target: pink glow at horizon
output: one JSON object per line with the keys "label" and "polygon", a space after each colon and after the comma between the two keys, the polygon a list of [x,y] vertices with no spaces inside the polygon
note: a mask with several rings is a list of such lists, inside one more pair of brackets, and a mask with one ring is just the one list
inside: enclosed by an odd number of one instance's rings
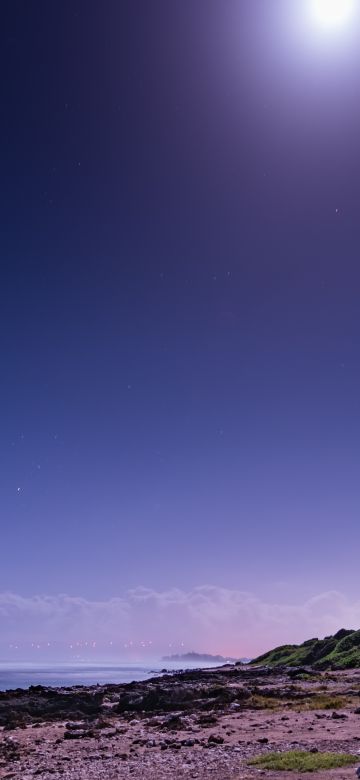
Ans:
{"label": "pink glow at horizon", "polygon": [[[276,645],[287,643],[299,643],[314,636],[323,636],[343,628],[356,628],[360,623],[360,601],[351,601],[338,592],[328,592],[298,604],[264,602],[250,594],[207,586],[186,592],[178,590],[158,592],[143,588],[135,589],[122,597],[100,602],[91,602],[67,596],[26,599],[10,594],[0,596],[3,629],[1,653],[4,658],[6,641],[8,652],[20,654],[31,648],[34,654],[66,655],[73,651],[78,656],[90,653],[91,657],[159,657],[163,655],[187,652],[211,653],[234,657],[252,657]],[[81,628],[84,638],[73,639],[74,627]],[[151,636],[144,641],[144,634],[151,632]],[[131,632],[132,640],[125,637]],[[14,625],[18,633],[14,637]]]}

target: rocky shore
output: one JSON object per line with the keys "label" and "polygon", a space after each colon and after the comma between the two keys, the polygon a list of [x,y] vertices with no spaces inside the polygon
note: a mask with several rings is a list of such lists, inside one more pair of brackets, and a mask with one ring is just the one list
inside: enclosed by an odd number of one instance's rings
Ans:
{"label": "rocky shore", "polygon": [[292,668],[250,667],[228,664],[218,669],[187,671],[129,684],[54,689],[39,686],[0,693],[0,778],[27,780],[37,777],[48,780],[113,780],[130,777],[136,780],[160,780],[167,778],[197,778],[201,780],[243,780],[263,776],[285,780],[299,776],[295,773],[268,771],[248,764],[254,757],[274,752],[299,751],[343,753],[354,755],[354,763],[351,767],[316,772],[318,778],[354,778],[360,761],[360,670],[337,672],[318,672],[306,667]]}

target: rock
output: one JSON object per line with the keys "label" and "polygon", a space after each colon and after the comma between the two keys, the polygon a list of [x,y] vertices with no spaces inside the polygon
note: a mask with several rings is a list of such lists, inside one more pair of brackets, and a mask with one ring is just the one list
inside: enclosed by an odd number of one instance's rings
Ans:
{"label": "rock", "polygon": [[168,717],[164,722],[163,721],[162,727],[170,730],[180,730],[183,726],[183,721],[181,717],[177,715],[176,715]]}
{"label": "rock", "polygon": [[93,726],[97,728],[95,729],[105,729],[112,728],[113,726],[111,720],[102,718],[99,718]]}
{"label": "rock", "polygon": [[216,717],[213,715],[208,714],[210,715],[204,715],[199,717],[198,724],[202,726],[205,726],[216,725],[218,721]]}
{"label": "rock", "polygon": [[302,678],[305,674],[308,678],[312,676],[317,677],[319,672],[311,667],[305,666],[307,667],[298,667],[292,668],[288,670],[288,676],[292,679]]}
{"label": "rock", "polygon": [[13,737],[5,737],[4,741],[0,743],[0,767],[3,760],[5,763],[10,762],[18,761],[20,758],[19,748],[19,744],[15,741]]}
{"label": "rock", "polygon": [[117,732],[116,728],[103,728],[101,732],[101,736],[108,737],[108,738],[116,736]]}
{"label": "rock", "polygon": [[215,735],[213,734],[209,736],[208,741],[209,744],[223,744],[224,742],[224,738],[218,735]]}
{"label": "rock", "polygon": [[333,711],[332,716],[331,715],[332,719],[340,720],[338,719],[347,719],[348,716],[342,713],[339,713],[335,711]]}
{"label": "rock", "polygon": [[64,740],[77,739],[81,738],[84,734],[84,732],[82,731],[70,732],[72,731],[66,731],[64,734]]}
{"label": "rock", "polygon": [[73,739],[79,739],[92,737],[94,736],[94,732],[87,730],[77,730],[73,731],[69,730],[70,731],[65,731],[64,735],[64,739],[66,740]]}
{"label": "rock", "polygon": [[269,740],[267,739],[269,738],[263,737],[257,739],[257,742],[261,744],[268,744]]}
{"label": "rock", "polygon": [[83,688],[68,691],[63,689],[49,688],[42,686],[32,686],[27,690],[19,689],[15,691],[0,692],[0,726],[16,721],[16,725],[32,723],[40,720],[49,722],[70,720],[74,722],[86,718],[95,716],[100,714],[104,696],[103,691]]}

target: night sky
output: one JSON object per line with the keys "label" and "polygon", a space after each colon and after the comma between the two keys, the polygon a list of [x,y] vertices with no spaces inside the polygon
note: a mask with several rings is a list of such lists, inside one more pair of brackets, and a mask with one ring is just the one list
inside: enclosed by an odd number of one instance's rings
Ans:
{"label": "night sky", "polygon": [[[281,640],[308,639],[307,632],[359,626],[360,385],[360,21],[355,13],[348,25],[328,27],[310,14],[311,1],[267,0],[4,0],[1,6],[1,106],[0,443],[1,593],[4,636],[27,641],[35,628],[46,638],[50,631],[42,606],[53,598],[52,610],[62,614],[61,593],[86,605],[83,610],[109,610],[110,599],[122,599],[127,616],[134,600],[156,606],[160,644],[186,636],[194,602],[201,598],[204,627],[194,641],[195,649],[244,653]],[[144,615],[136,611],[131,630],[142,636]],[[124,625],[111,610],[109,635]],[[308,618],[317,599],[325,599],[326,607]],[[60,617],[50,639],[64,632]],[[100,623],[95,616],[90,628],[96,636]],[[167,619],[158,618],[165,599]],[[67,635],[75,629],[68,615]],[[221,637],[217,628],[226,612]],[[24,612],[33,616],[28,627]]]}

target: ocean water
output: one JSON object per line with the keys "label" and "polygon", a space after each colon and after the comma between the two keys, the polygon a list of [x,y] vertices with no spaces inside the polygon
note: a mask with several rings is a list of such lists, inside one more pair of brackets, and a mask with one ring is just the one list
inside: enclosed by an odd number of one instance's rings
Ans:
{"label": "ocean water", "polygon": [[109,683],[127,683],[133,681],[145,680],[160,673],[164,665],[148,667],[140,664],[94,665],[81,664],[77,665],[68,664],[47,666],[19,664],[15,665],[0,663],[0,691],[18,688],[27,688],[31,685],[40,685],[57,687],[61,686],[86,685],[86,686]]}
{"label": "ocean water", "polygon": [[[197,668],[200,664],[161,662],[151,666],[146,666],[140,663],[92,665],[84,663],[80,664],[39,665],[22,663],[17,664],[0,662],[0,691],[21,688],[27,688],[32,685],[40,685],[56,687],[64,687],[76,685],[91,685],[111,683],[126,683],[148,679],[152,676],[157,676],[161,674],[161,670],[165,668],[170,671],[175,671],[180,668]],[[216,665],[215,664],[201,663],[202,668]]]}

